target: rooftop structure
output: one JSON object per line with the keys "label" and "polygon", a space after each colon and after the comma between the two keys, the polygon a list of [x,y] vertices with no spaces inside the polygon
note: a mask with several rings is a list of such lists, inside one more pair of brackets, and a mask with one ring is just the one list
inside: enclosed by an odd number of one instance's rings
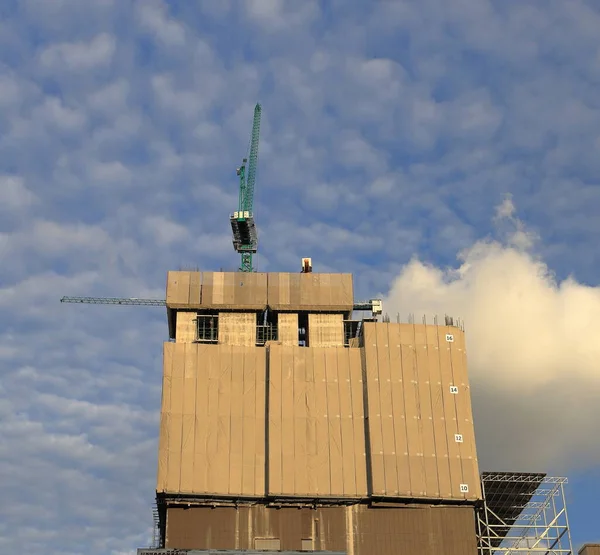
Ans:
{"label": "rooftop structure", "polygon": [[[463,330],[455,326],[374,322],[372,318],[352,320],[354,304],[351,274],[208,272],[168,272],[166,298],[171,341],[165,343],[157,493],[161,545],[168,548],[227,549],[264,547],[277,550],[315,549],[369,553],[387,548],[379,538],[387,526],[389,547],[397,553],[476,553],[475,505],[483,500],[477,461]],[[452,542],[442,530],[454,528]]]}

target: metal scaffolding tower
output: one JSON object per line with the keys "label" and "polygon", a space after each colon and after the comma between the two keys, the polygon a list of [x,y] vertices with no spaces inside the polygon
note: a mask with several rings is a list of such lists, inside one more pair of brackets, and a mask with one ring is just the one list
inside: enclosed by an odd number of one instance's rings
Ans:
{"label": "metal scaffolding tower", "polygon": [[567,479],[563,477],[548,477],[544,474],[508,473],[482,473],[482,487],[485,501],[477,516],[479,555],[507,555],[524,553],[531,554],[543,553],[549,555],[572,555],[572,545],[568,520],[564,489]]}

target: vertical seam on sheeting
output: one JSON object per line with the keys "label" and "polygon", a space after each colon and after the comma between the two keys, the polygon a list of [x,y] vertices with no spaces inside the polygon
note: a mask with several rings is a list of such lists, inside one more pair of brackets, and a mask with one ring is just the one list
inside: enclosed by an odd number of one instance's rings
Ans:
{"label": "vertical seam on sheeting", "polygon": [[396,441],[396,409],[394,401],[394,383],[393,378],[394,378],[391,361],[391,356],[390,356],[392,345],[390,338],[390,333],[391,327],[389,323],[386,323],[386,332],[388,348],[387,351],[389,374],[390,372],[390,395],[392,415],[393,446],[393,452],[395,453],[394,462],[396,469],[396,481],[398,492],[400,492],[400,477],[398,461],[399,453]]}
{"label": "vertical seam on sheeting", "polygon": [[278,493],[283,493],[283,479],[284,481],[283,465],[284,458],[283,451],[283,386],[283,350],[281,350],[281,354],[279,362],[279,407],[280,411],[279,418],[279,449],[280,453],[279,462],[279,471],[280,481]]}
{"label": "vertical seam on sheeting", "polygon": [[416,459],[420,461],[421,491],[426,489],[426,474],[424,458],[424,448],[422,419],[421,406],[421,402],[419,386],[420,380],[418,358],[417,353],[416,328],[414,322],[411,324],[412,334],[412,344],[413,356],[412,375],[414,382],[412,390],[414,392],[415,398],[417,417],[417,444],[421,452],[421,456]]}
{"label": "vertical seam on sheeting", "polygon": [[345,463],[346,460],[344,448],[344,439],[343,422],[344,416],[342,410],[342,398],[340,373],[339,354],[339,347],[335,347],[336,374],[338,386],[337,388],[339,419],[340,447],[342,478],[342,489],[343,495],[347,495],[346,488],[346,475],[348,471],[347,466]]}
{"label": "vertical seam on sheeting", "polygon": [[328,462],[329,476],[328,493],[331,494],[332,492],[332,476],[331,453],[331,446],[332,440],[330,430],[330,419],[331,417],[330,412],[328,390],[328,379],[327,362],[326,353],[323,349],[322,357],[323,355],[323,361],[325,377],[325,410],[327,415],[325,420],[326,428],[325,433],[326,433],[328,449]]}
{"label": "vertical seam on sheeting", "polygon": [[[181,416],[181,423],[179,453],[180,458],[179,461],[179,470],[178,491],[181,491],[181,480],[183,457],[183,444],[184,440],[183,433],[183,425],[184,415],[182,409]],[[188,344],[186,342],[183,346],[184,355],[183,358],[183,363],[182,390],[182,397],[179,401],[183,404],[183,400],[185,397],[185,393],[183,389],[185,382],[185,376],[187,364],[187,358],[186,353]]]}
{"label": "vertical seam on sheeting", "polygon": [[436,425],[434,418],[434,400],[432,386],[433,382],[431,368],[431,360],[429,348],[427,329],[427,324],[425,324],[425,342],[427,358],[427,364],[429,379],[429,386],[428,390],[429,394],[429,402],[431,409],[431,416],[433,439],[433,448],[435,459],[436,479],[437,481],[438,497],[442,497],[441,492],[440,477],[438,457]]}
{"label": "vertical seam on sheeting", "polygon": [[367,495],[372,495],[373,491],[372,453],[372,449],[370,427],[368,390],[367,384],[366,355],[366,346],[363,340],[363,345],[361,348],[361,369],[362,385],[361,389],[363,401],[363,430],[365,442],[365,458],[366,480]]}
{"label": "vertical seam on sheeting", "polygon": [[197,395],[197,388],[199,361],[198,350],[199,352],[199,344],[192,343],[190,344],[194,349],[194,393],[193,416],[193,423],[192,427],[193,435],[192,470],[192,480],[191,489],[193,493],[195,488],[196,464],[197,460],[196,455],[196,446],[197,424],[197,408],[198,404]]}
{"label": "vertical seam on sheeting", "polygon": [[[389,383],[390,383],[389,390],[389,397],[392,414],[391,415],[393,444],[389,446],[394,447],[393,452],[397,454],[393,457],[388,458],[393,461],[393,466],[395,470],[396,482],[397,487],[399,491],[397,453],[395,446],[395,417],[393,395],[392,370],[391,368],[390,345],[390,340],[389,335],[390,327],[390,323],[384,323],[383,328],[385,331],[385,340],[387,344],[387,348],[383,351],[385,352],[386,364],[390,376]],[[385,466],[385,453],[386,449],[384,443],[384,468]],[[388,492],[392,496],[394,492]],[[387,488],[387,481],[386,483],[386,490]]]}
{"label": "vertical seam on sheeting", "polygon": [[169,342],[168,347],[171,351],[169,373],[169,379],[170,383],[169,388],[169,404],[167,432],[166,453],[166,464],[165,473],[163,476],[163,489],[166,490],[168,486],[169,476],[169,467],[171,444],[172,442],[170,430],[172,421],[172,410],[173,388],[173,373],[175,344],[170,344]]}
{"label": "vertical seam on sheeting", "polygon": [[402,391],[404,410],[404,421],[406,444],[407,454],[408,480],[408,489],[412,497],[413,490],[412,473],[410,452],[409,445],[410,441],[408,425],[407,404],[406,400],[407,390],[404,361],[404,346],[402,343],[402,334],[400,326],[398,332],[400,343],[400,363],[402,379]]}
{"label": "vertical seam on sheeting", "polygon": [[382,396],[381,383],[381,375],[379,363],[379,342],[377,336],[377,330],[376,328],[377,324],[374,325],[375,347],[376,356],[375,358],[377,373],[378,394],[379,400],[378,406],[379,418],[379,424],[381,435],[381,461],[383,472],[383,486],[384,494],[386,491],[386,470],[384,448],[385,450],[384,441],[383,418]]}
{"label": "vertical seam on sheeting", "polygon": [[240,494],[248,494],[245,490],[245,463],[246,459],[245,454],[246,453],[245,446],[244,422],[247,416],[245,412],[246,396],[246,373],[245,362],[248,355],[245,351],[243,355],[242,374],[241,380],[242,382],[242,393],[240,401],[241,403],[241,421],[240,425],[241,427],[240,431],[241,435],[241,481]]}
{"label": "vertical seam on sheeting", "polygon": [[295,373],[296,363],[295,351],[292,348],[291,353],[291,370],[292,392],[292,405],[291,409],[292,415],[292,431],[293,453],[294,457],[293,462],[292,472],[293,484],[292,488],[293,493],[298,494],[297,487],[297,478],[298,470],[296,448],[296,377]]}
{"label": "vertical seam on sheeting", "polygon": [[[436,332],[438,348],[438,373],[441,384],[441,392],[442,412],[444,416],[444,426],[446,446],[448,455],[447,459],[448,465],[450,488],[450,495],[453,496],[453,489],[454,485],[452,482],[452,476],[450,448],[451,445],[449,435],[448,422],[446,418],[446,388],[447,384],[444,384],[443,375],[441,355],[440,336],[440,328],[437,326]],[[439,495],[443,496],[442,491]]]}
{"label": "vertical seam on sheeting", "polygon": [[347,353],[348,367],[350,412],[349,416],[350,422],[350,428],[352,432],[350,444],[350,456],[352,456],[354,461],[353,466],[353,494],[359,497],[358,484],[358,459],[356,450],[355,431],[354,404],[354,399],[353,390],[354,386],[352,362],[352,350],[343,348]]}
{"label": "vertical seam on sheeting", "polygon": [[231,485],[232,465],[232,454],[233,443],[232,441],[233,437],[232,433],[233,429],[232,402],[233,382],[233,346],[228,346],[229,355],[228,356],[229,382],[229,408],[228,412],[229,416],[229,430],[228,453],[228,490],[231,494],[232,483]]}
{"label": "vertical seam on sheeting", "polygon": [[[265,458],[264,469],[264,485],[265,495],[268,496],[270,492],[270,436],[269,432],[270,410],[270,369],[271,347],[266,347],[265,358],[265,413],[265,417],[264,432],[265,436],[264,447]],[[255,411],[258,410],[258,394],[259,390],[258,383],[258,373],[255,371]],[[257,465],[256,432],[255,430],[255,471]],[[256,470],[255,473],[255,478],[254,491],[256,492],[258,488],[256,481]]]}

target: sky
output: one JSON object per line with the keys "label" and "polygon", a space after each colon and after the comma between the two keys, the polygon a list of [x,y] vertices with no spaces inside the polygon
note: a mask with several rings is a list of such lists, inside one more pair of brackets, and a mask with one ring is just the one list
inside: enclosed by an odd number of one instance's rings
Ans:
{"label": "sky", "polygon": [[314,271],[353,272],[356,298],[381,297],[391,319],[450,314],[465,321],[480,469],[538,471],[569,477],[567,500],[574,547],[600,539],[596,517],[600,483],[600,445],[595,434],[600,415],[599,273],[600,193],[600,6],[591,0],[329,0],[137,0],[1,0],[0,7],[0,484],[4,498],[0,510],[0,552],[125,555],[151,542],[163,342],[168,335],[164,308],[61,305],[62,295],[165,297],[166,271],[179,268],[237,269],[228,218],[237,205],[237,167],[247,151],[255,102],[263,105],[255,210],[260,242],[259,271],[299,271],[301,257],[312,256]]}

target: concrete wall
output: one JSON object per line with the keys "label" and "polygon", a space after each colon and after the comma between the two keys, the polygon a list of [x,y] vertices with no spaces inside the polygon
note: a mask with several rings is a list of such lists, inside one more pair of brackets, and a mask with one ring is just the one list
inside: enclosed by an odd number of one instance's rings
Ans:
{"label": "concrete wall", "polygon": [[309,545],[315,550],[344,551],[349,555],[476,555],[476,543],[474,509],[467,507],[400,506],[393,508],[371,508],[361,505],[342,507],[298,508],[268,508],[262,505],[248,507],[215,507],[167,508],[166,538],[165,547],[184,549],[254,549],[268,543],[282,550],[299,550]]}

